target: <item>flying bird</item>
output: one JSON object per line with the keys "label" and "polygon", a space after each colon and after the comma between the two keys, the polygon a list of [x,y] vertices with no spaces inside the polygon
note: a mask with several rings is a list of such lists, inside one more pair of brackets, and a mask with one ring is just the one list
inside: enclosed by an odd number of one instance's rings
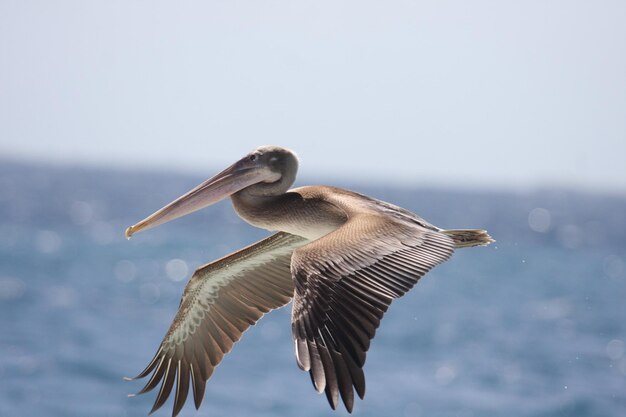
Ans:
{"label": "flying bird", "polygon": [[247,329],[269,311],[282,307],[292,300],[292,330],[297,366],[309,373],[315,390],[325,393],[330,405],[334,410],[341,399],[349,413],[353,410],[355,392],[362,400],[365,393],[364,365],[368,349],[382,318],[392,301],[408,292],[425,273],[450,257],[456,248],[486,245],[494,241],[485,230],[446,230],[438,228],[408,210],[352,191],[328,186],[308,186],[291,189],[298,169],[298,159],[292,151],[278,146],[261,146],[226,169],[126,230],[126,237],[204,208],[229,196],[238,215],[252,225],[276,232],[266,238],[197,269],[185,287],[178,310],[171,325],[152,360],[135,379],[150,376],[140,395],[161,385],[151,413],[161,407],[174,390],[173,417],[180,412],[191,388],[196,408],[200,407],[207,382],[215,368]]}

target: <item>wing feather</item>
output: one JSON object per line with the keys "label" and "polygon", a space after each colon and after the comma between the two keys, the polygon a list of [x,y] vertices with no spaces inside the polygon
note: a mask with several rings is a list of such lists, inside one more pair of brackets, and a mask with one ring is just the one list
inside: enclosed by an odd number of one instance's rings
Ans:
{"label": "wing feather", "polygon": [[196,409],[199,409],[200,406],[204,397],[204,393],[206,385],[206,380],[198,373],[194,370],[199,368],[198,362],[194,360],[190,364],[190,371],[192,384],[192,388],[194,399],[194,404]]}
{"label": "wing feather", "polygon": [[149,414],[153,413],[159,408],[163,405],[170,393],[173,385],[174,379],[176,373],[175,369],[172,369],[172,361],[173,357],[168,357],[163,377],[163,381],[160,388],[154,404]]}
{"label": "wing feather", "polygon": [[193,392],[195,407],[199,408],[204,396],[206,382],[211,376],[215,368],[247,329],[269,311],[283,306],[290,301],[294,290],[290,269],[290,260],[293,250],[307,242],[304,238],[286,233],[279,232],[239,251],[199,268],[193,275],[186,287],[177,313],[155,356],[148,365],[136,378],[151,377],[139,393],[146,393],[161,384],[151,413],[160,408],[174,390],[173,417],[178,414],[186,401],[190,385]]}
{"label": "wing feather", "polygon": [[176,389],[174,399],[173,414],[176,415],[180,412],[185,402],[188,395],[190,379],[190,364],[183,359],[178,360],[177,373]]}
{"label": "wing feather", "polygon": [[454,248],[454,240],[435,229],[401,219],[369,212],[352,214],[344,225],[323,237],[295,250],[292,257],[291,269],[295,280],[295,293],[292,315],[292,332],[296,349],[297,362],[302,369],[310,372],[314,386],[319,392],[324,391],[330,405],[334,410],[340,397],[348,411],[352,412],[355,390],[361,399],[365,392],[365,378],[362,370],[370,343],[384,315],[392,301],[408,292],[423,275],[436,265],[448,259]]}

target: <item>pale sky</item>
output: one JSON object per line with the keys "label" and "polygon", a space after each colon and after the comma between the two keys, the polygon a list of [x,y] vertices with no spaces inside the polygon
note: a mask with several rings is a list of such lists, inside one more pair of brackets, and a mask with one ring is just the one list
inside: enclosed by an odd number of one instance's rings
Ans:
{"label": "pale sky", "polygon": [[626,1],[492,1],[296,0],[110,1],[52,1],[0,0],[0,156],[85,165],[169,169],[209,176],[260,144],[276,144],[294,149],[301,158],[301,175],[320,178],[423,185],[510,187],[565,186],[626,192]]}

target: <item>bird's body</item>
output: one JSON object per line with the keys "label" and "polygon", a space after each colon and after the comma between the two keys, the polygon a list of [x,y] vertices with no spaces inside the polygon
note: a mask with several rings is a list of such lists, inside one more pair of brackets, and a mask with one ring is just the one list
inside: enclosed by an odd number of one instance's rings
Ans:
{"label": "bird's body", "polygon": [[455,248],[490,244],[493,240],[483,230],[442,230],[430,224],[410,211],[348,190],[325,186],[308,186],[289,190],[297,170],[297,159],[291,151],[276,147],[260,147],[224,171],[127,230],[127,236],[189,213],[230,195],[238,215],[252,225],[276,232],[269,237],[198,269],[185,288],[178,312],[155,357],[138,377],[152,375],[141,393],[151,390],[161,383],[153,411],[163,404],[174,387],[174,416],[182,409],[191,384],[196,407],[201,403],[206,382],[215,368],[245,330],[267,312],[285,305],[293,298],[292,329],[297,362],[300,368],[310,372],[316,391],[325,393],[333,410],[341,398],[349,412],[353,408],[354,390],[362,399],[365,391],[363,367],[367,350],[384,313],[393,299],[402,296],[430,269],[449,258]]}

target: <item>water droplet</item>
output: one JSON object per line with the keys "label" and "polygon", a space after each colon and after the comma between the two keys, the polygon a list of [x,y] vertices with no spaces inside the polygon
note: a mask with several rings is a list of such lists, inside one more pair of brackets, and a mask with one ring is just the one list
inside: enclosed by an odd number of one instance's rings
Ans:
{"label": "water droplet", "polygon": [[618,360],[622,358],[624,354],[625,349],[625,345],[623,341],[618,339],[613,339],[607,344],[606,349],[606,353],[608,357],[612,360]]}
{"label": "water droplet", "polygon": [[0,277],[0,300],[4,300],[17,299],[21,297],[24,293],[26,287],[23,281],[17,278],[9,277]]}
{"label": "water droplet", "polygon": [[117,262],[114,268],[114,273],[117,279],[121,282],[126,283],[130,282],[134,280],[136,276],[137,269],[134,263],[128,260],[122,260]]}
{"label": "water droplet", "polygon": [[443,365],[436,370],[435,374],[435,378],[436,382],[440,385],[447,385],[455,379],[457,375],[456,369],[451,365]]}
{"label": "water droplet", "polygon": [[166,273],[170,280],[177,282],[182,280],[186,278],[189,271],[188,265],[184,260],[180,259],[172,259],[168,261],[165,267]]}
{"label": "water droplet", "polygon": [[528,219],[528,224],[531,229],[536,232],[543,233],[549,230],[551,223],[551,214],[547,209],[543,208],[534,208],[529,212]]}
{"label": "water droplet", "polygon": [[93,208],[89,203],[82,201],[74,201],[70,208],[70,217],[73,223],[77,225],[84,225],[89,223],[93,220],[94,214]]}
{"label": "water droplet", "polygon": [[45,254],[50,254],[55,252],[59,250],[62,242],[60,236],[56,232],[48,230],[42,230],[37,233],[35,240],[35,245],[38,251]]}

